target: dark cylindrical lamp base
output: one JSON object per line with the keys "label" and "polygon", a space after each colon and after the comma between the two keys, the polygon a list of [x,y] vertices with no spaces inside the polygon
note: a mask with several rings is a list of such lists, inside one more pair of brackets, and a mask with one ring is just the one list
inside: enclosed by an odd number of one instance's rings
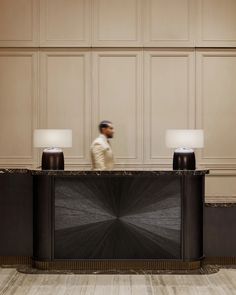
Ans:
{"label": "dark cylindrical lamp base", "polygon": [[195,170],[196,168],[196,163],[195,156],[194,152],[174,152],[173,161],[173,170]]}
{"label": "dark cylindrical lamp base", "polygon": [[42,155],[42,170],[64,170],[64,155],[62,151],[49,151],[51,152],[44,151]]}

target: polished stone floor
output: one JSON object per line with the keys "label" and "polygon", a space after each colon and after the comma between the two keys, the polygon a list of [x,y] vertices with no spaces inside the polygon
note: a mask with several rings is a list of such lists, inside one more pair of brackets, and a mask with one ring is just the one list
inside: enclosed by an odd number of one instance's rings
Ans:
{"label": "polished stone floor", "polygon": [[73,295],[77,294],[90,295],[123,295],[130,294],[135,295],[168,294],[195,295],[200,294],[209,295],[207,294],[231,295],[236,294],[236,269],[221,269],[216,273],[204,275],[194,275],[190,274],[182,275],[172,275],[167,274],[159,275],[104,275],[58,274],[24,274],[19,272],[13,268],[0,268],[0,294],[35,295]]}

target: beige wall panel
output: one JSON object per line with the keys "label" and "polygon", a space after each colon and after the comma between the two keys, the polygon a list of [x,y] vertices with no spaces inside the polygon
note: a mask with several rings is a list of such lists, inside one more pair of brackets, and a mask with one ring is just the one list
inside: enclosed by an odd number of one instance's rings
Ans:
{"label": "beige wall panel", "polygon": [[71,47],[76,46],[91,46],[90,30],[91,28],[90,24],[91,20],[91,9],[90,0],[41,0],[40,13],[40,46],[67,46]]}
{"label": "beige wall panel", "polygon": [[205,134],[205,147],[201,153],[201,162],[206,165],[217,168],[223,168],[230,167],[236,169],[236,136],[235,132],[236,120],[236,85],[235,81],[236,73],[236,51],[219,51],[198,52],[197,59],[197,101],[198,127],[204,128]]}
{"label": "beige wall panel", "polygon": [[9,46],[15,47],[18,46],[38,46],[38,18],[39,6],[37,0],[1,0],[0,3],[0,46],[4,47]]}
{"label": "beige wall panel", "polygon": [[148,0],[144,2],[145,6],[145,21],[144,32],[145,46],[173,46],[177,47],[182,46],[194,46],[194,29],[195,21],[194,10],[195,12],[194,0]]}
{"label": "beige wall panel", "polygon": [[37,54],[32,52],[26,52],[10,51],[6,52],[0,51],[0,135],[0,162],[1,166],[7,165],[10,167],[32,166],[36,155],[32,145],[32,132],[37,123],[36,97],[37,93],[36,77],[37,73]]}
{"label": "beige wall panel", "polygon": [[144,139],[145,149],[145,163],[160,164],[170,164],[172,157],[172,151],[166,148],[165,143],[165,135],[166,129],[177,129],[194,128],[194,52],[172,51],[147,51],[145,54],[145,78],[144,98],[145,102],[144,107],[145,115],[144,119],[145,135]]}
{"label": "beige wall panel", "polygon": [[67,128],[72,129],[73,137],[73,147],[64,150],[65,158],[65,163],[72,166],[74,165],[85,164],[89,162],[90,127],[90,100],[89,77],[90,57],[89,53],[74,51],[49,51],[41,53],[41,87],[40,91],[41,103],[41,127],[48,128],[57,128],[62,129]]}
{"label": "beige wall panel", "polygon": [[138,46],[142,44],[141,41],[141,0],[93,0],[93,46]]}
{"label": "beige wall panel", "polygon": [[206,177],[206,187],[205,191],[206,195],[206,201],[209,202],[236,202],[236,175],[224,175],[219,176],[211,175]]}
{"label": "beige wall panel", "polygon": [[207,46],[236,47],[236,0],[198,0],[198,20],[197,25],[198,35],[197,46]]}
{"label": "beige wall panel", "polygon": [[115,138],[111,141],[117,164],[133,164],[142,163],[142,117],[141,113],[142,95],[142,82],[141,78],[142,72],[141,61],[142,53],[130,51],[124,52],[93,52],[94,83],[93,92],[93,137],[98,135],[97,126],[100,120],[106,119],[110,120],[114,123],[115,129]]}

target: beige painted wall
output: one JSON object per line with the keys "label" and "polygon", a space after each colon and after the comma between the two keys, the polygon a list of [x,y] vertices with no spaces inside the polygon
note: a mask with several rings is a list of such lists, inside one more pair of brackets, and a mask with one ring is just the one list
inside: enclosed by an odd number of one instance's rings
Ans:
{"label": "beige painted wall", "polygon": [[65,151],[67,168],[79,169],[90,166],[89,147],[92,140],[97,134],[97,123],[103,118],[113,120],[117,134],[112,142],[117,164],[118,169],[149,167],[155,169],[171,168],[172,152],[165,147],[164,136],[166,128],[203,128],[205,132],[205,149],[197,152],[198,168],[211,168],[211,174],[206,181],[206,193],[208,201],[236,201],[236,27],[236,0],[0,0],[0,167],[38,167],[40,162],[40,153],[32,147],[32,131],[36,128],[73,128],[73,148]]}

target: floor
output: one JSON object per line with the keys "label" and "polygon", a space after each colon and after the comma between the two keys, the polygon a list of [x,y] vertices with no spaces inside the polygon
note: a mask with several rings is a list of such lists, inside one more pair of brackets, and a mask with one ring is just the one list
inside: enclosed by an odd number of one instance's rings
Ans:
{"label": "floor", "polygon": [[60,274],[25,274],[17,272],[15,268],[0,268],[0,294],[35,295],[51,295],[55,294],[60,295],[73,295],[77,294],[90,295],[104,295],[109,294],[120,295],[133,294],[131,295],[170,294],[192,295],[199,294],[217,294],[222,295],[227,294],[231,295],[236,293],[236,269],[220,269],[217,273],[205,275],[117,275],[98,275]]}

